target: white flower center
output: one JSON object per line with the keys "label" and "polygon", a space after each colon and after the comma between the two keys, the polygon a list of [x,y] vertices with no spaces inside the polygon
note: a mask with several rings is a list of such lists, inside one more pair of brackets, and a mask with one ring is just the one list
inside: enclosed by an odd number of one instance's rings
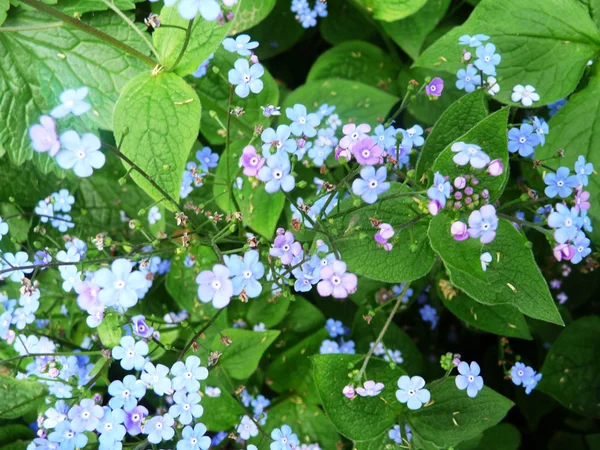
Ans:
{"label": "white flower center", "polygon": [[489,56],[485,56],[484,59],[485,62],[490,62],[491,58]]}
{"label": "white flower center", "polygon": [[273,176],[276,180],[280,180],[283,176],[283,172],[280,170],[276,170],[273,172]]}
{"label": "white flower center", "polygon": [[409,389],[407,392],[407,393],[409,396],[413,396],[416,395],[416,391],[413,389]]}
{"label": "white flower center", "polygon": [[258,159],[257,157],[252,157],[254,158],[251,158],[250,163],[253,167],[254,166],[258,164]]}
{"label": "white flower center", "polygon": [[468,147],[468,152],[472,154],[473,155],[477,153],[477,149],[474,147]]}
{"label": "white flower center", "polygon": [[371,189],[375,189],[378,185],[378,184],[377,180],[370,180],[369,183],[369,188]]}
{"label": "white flower center", "polygon": [[127,390],[124,390],[122,395],[124,396],[122,397],[126,397],[126,398],[130,396],[130,391],[126,389]]}
{"label": "white flower center", "polygon": [[218,280],[213,280],[211,284],[211,285],[214,290],[218,290],[220,289],[222,285],[220,281]]}
{"label": "white flower center", "polygon": [[431,85],[430,88],[431,91],[434,92],[435,92],[437,88],[436,87],[435,85]]}
{"label": "white flower center", "polygon": [[193,436],[190,440],[190,442],[193,446],[194,445],[198,442],[198,439],[194,437]]}
{"label": "white flower center", "polygon": [[187,411],[187,409],[188,411],[191,407],[189,403],[187,403],[183,405],[183,409]]}
{"label": "white flower center", "polygon": [[135,356],[135,352],[133,350],[129,350],[127,351],[127,355],[129,358],[133,358]]}
{"label": "white flower center", "polygon": [[300,117],[298,120],[299,123],[301,124],[305,124],[306,122],[306,118],[304,117]]}
{"label": "white flower center", "polygon": [[76,152],[76,157],[81,160],[85,158],[86,156],[86,152],[82,149],[81,149]]}
{"label": "white flower center", "polygon": [[106,423],[105,425],[105,429],[108,430],[112,430],[113,426],[112,423]]}
{"label": "white flower center", "polygon": [[566,218],[564,224],[567,228],[568,227],[572,226],[572,219],[570,218]]}
{"label": "white flower center", "polygon": [[469,375],[468,378],[468,380],[471,384],[474,381],[475,377],[473,375]]}
{"label": "white flower center", "polygon": [[247,270],[243,272],[243,277],[246,279],[248,279],[252,277],[252,272],[249,270]]}
{"label": "white flower center", "polygon": [[115,288],[118,289],[122,289],[126,286],[126,282],[123,280],[117,280],[115,283]]}
{"label": "white flower center", "polygon": [[355,131],[351,135],[351,139],[353,140],[357,140],[359,136],[359,133]]}
{"label": "white flower center", "polygon": [[191,372],[192,371],[188,371],[185,373],[185,377],[188,379],[191,379],[193,375]]}
{"label": "white flower center", "polygon": [[246,74],[243,77],[243,81],[247,83],[250,82],[251,79],[250,75]]}
{"label": "white flower center", "polygon": [[82,414],[82,416],[84,419],[88,419],[90,416],[91,415],[89,411],[85,411]]}
{"label": "white flower center", "polygon": [[557,186],[562,187],[564,185],[564,181],[560,180],[557,182]]}
{"label": "white flower center", "polygon": [[526,142],[526,138],[524,137],[520,137],[519,140],[520,143],[523,144]]}
{"label": "white flower center", "polygon": [[332,283],[336,286],[341,284],[341,278],[337,276],[333,276],[331,279]]}
{"label": "white flower center", "polygon": [[285,244],[282,248],[285,252],[286,250],[286,252],[290,250],[290,246],[287,244]]}
{"label": "white flower center", "polygon": [[136,414],[135,413],[132,417],[132,419],[134,422],[138,422],[140,419],[140,415]]}
{"label": "white flower center", "polygon": [[464,79],[467,83],[471,81],[471,78],[469,76],[465,76],[465,79]]}
{"label": "white flower center", "polygon": [[369,151],[371,150],[366,149],[362,151],[362,155],[364,158],[368,158],[369,157],[371,152]]}
{"label": "white flower center", "polygon": [[163,425],[161,422],[157,422],[156,424],[156,428],[158,429],[162,429]]}

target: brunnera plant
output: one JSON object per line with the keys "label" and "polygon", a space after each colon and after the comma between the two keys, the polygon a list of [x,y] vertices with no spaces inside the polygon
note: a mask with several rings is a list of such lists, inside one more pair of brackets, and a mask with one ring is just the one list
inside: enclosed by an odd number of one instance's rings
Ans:
{"label": "brunnera plant", "polygon": [[600,323],[593,300],[597,291],[599,183],[600,73],[595,62],[600,50],[600,6],[594,1],[560,0],[329,0],[0,0],[0,449],[229,449],[312,450],[590,448],[598,447]]}

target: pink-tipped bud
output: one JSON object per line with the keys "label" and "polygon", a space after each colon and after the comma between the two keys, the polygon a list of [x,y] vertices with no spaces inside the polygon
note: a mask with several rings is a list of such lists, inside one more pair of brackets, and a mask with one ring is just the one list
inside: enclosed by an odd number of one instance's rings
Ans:
{"label": "pink-tipped bud", "polygon": [[54,378],[58,377],[59,373],[59,370],[56,368],[51,368],[48,372],[49,377]]}
{"label": "pink-tipped bud", "polygon": [[350,161],[352,158],[352,154],[350,149],[344,149],[340,147],[337,147],[335,151],[335,156],[336,160],[338,160],[342,157],[343,157],[347,160],[345,161]]}
{"label": "pink-tipped bud", "polygon": [[570,245],[566,244],[559,244],[554,247],[553,252],[554,256],[558,261],[567,260],[571,260],[574,256],[576,251],[574,247]]}
{"label": "pink-tipped bud", "polygon": [[461,200],[463,197],[463,193],[459,191],[456,191],[454,194],[454,198],[457,200]]}
{"label": "pink-tipped bud", "polygon": [[470,181],[473,186],[475,186],[479,184],[479,180],[477,178],[473,177]]}
{"label": "pink-tipped bud", "polygon": [[250,60],[252,64],[255,64],[259,62],[259,61],[258,57],[254,54],[252,56],[251,54]]}
{"label": "pink-tipped bud", "polygon": [[93,397],[94,401],[98,402],[96,403],[101,403],[102,401],[102,395],[98,393],[95,393]]}
{"label": "pink-tipped bud", "polygon": [[344,387],[342,392],[347,398],[351,399],[355,397],[355,391],[353,386],[352,385],[348,385]]}
{"label": "pink-tipped bud", "polygon": [[489,193],[488,189],[484,189],[481,193],[481,197],[485,199],[489,198]]}
{"label": "pink-tipped bud", "polygon": [[488,166],[487,171],[488,174],[495,177],[501,175],[504,171],[504,166],[501,160],[502,159],[496,159],[492,161],[491,161]]}
{"label": "pink-tipped bud", "polygon": [[463,60],[466,61],[470,61],[472,57],[472,55],[469,51],[465,50],[463,50]]}
{"label": "pink-tipped bud", "polygon": [[383,223],[379,225],[379,233],[383,238],[387,240],[392,238],[393,237],[395,233],[393,228],[390,224],[386,223]]}
{"label": "pink-tipped bud", "polygon": [[454,358],[452,362],[455,367],[458,367],[459,363],[460,365],[461,360],[458,358]]}
{"label": "pink-tipped bud", "polygon": [[450,230],[452,235],[456,241],[461,241],[465,240],[469,238],[469,235],[467,230],[467,226],[464,222],[460,221],[455,221],[457,222],[453,222],[451,226],[451,230]]}
{"label": "pink-tipped bud", "polygon": [[301,149],[306,145],[306,140],[302,138],[300,138],[296,140],[297,147]]}
{"label": "pink-tipped bud", "polygon": [[435,200],[430,200],[427,207],[428,207],[429,212],[434,216],[436,216],[441,208],[441,205],[439,201]]}
{"label": "pink-tipped bud", "polygon": [[458,210],[459,209],[462,207],[462,203],[457,201],[457,202],[454,203],[454,208]]}
{"label": "pink-tipped bud", "polygon": [[454,181],[454,186],[458,189],[463,189],[466,185],[466,179],[463,177],[456,177]]}
{"label": "pink-tipped bud", "polygon": [[391,251],[393,247],[393,244],[392,244],[388,242],[386,242],[383,246],[384,250],[389,251]]}
{"label": "pink-tipped bud", "polygon": [[467,187],[464,192],[468,196],[472,195],[473,193],[474,192],[472,187]]}
{"label": "pink-tipped bud", "polygon": [[36,433],[39,438],[44,439],[47,437],[47,433],[46,430],[42,429],[38,429],[37,433]]}

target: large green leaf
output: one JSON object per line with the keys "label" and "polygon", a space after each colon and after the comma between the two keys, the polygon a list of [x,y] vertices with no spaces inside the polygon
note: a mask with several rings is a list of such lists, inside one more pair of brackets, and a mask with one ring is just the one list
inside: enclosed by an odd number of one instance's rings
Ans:
{"label": "large green leaf", "polygon": [[244,0],[236,12],[232,23],[228,32],[232,36],[240,33],[258,24],[269,15],[275,6],[277,0]]}
{"label": "large green leaf", "polygon": [[595,22],[598,27],[600,27],[600,0],[579,0],[585,7],[588,11],[589,14]]}
{"label": "large green leaf", "polygon": [[[81,117],[90,128],[95,127],[111,130],[113,122],[113,112],[119,93],[125,84],[145,67],[141,62],[99,39],[77,29],[64,26],[52,28],[0,33],[0,124],[0,155],[6,151],[13,162],[18,165],[32,158],[34,154],[28,134],[28,128],[39,120],[40,114],[46,114],[59,103],[58,97],[64,90],[85,86],[89,88],[88,100],[93,110]],[[139,50],[143,50],[143,44],[137,34],[114,13],[97,13],[86,22],[90,25],[96,27],[125,43]],[[5,26],[34,26],[48,23],[48,17],[42,13],[17,11],[5,22]],[[57,167],[53,159],[46,154],[37,154],[35,159],[41,162],[39,166],[44,168]],[[64,131],[59,122],[58,131]]]}
{"label": "large green leaf", "polygon": [[371,13],[374,19],[390,22],[402,19],[415,13],[426,4],[426,0],[355,0],[356,5],[357,4],[363,5],[368,12]]}
{"label": "large green leaf", "polygon": [[[256,370],[263,354],[276,338],[280,332],[276,330],[271,330],[263,332],[257,332],[233,328],[223,329],[215,338],[212,346],[212,350],[221,352],[222,354],[219,360],[219,366],[227,371],[232,378],[237,379],[244,379],[250,377]],[[221,336],[228,336],[231,340],[231,344],[226,345],[221,341]]]}
{"label": "large green leaf", "polygon": [[357,123],[368,123],[373,127],[378,125],[377,117],[384,117],[399,99],[394,96],[386,93],[379,89],[357,82],[335,78],[331,79],[309,82],[295,90],[286,97],[282,110],[292,106],[297,103],[304,104],[311,113],[317,110],[320,105],[325,103],[336,106],[336,112],[344,124],[350,121]]}
{"label": "large green leaf", "polygon": [[450,144],[466,133],[487,117],[487,107],[484,98],[484,91],[481,89],[460,98],[449,107],[438,120],[430,134],[426,140],[423,149],[420,154],[416,169],[418,179],[425,173],[432,168],[433,164],[440,153]]}
{"label": "large green leaf", "polygon": [[290,304],[290,297],[281,295],[279,296],[273,296],[269,291],[256,298],[249,300],[249,308],[246,317],[251,325],[256,325],[263,322],[266,328],[273,328],[283,320]]}
{"label": "large green leaf", "polygon": [[231,428],[239,423],[242,416],[246,413],[244,407],[229,393],[233,388],[229,383],[227,375],[220,366],[216,366],[210,370],[209,375],[203,386],[219,387],[222,391],[219,397],[211,397],[205,394],[202,398],[202,405],[207,413],[202,417],[202,421],[210,431],[219,431]]}
{"label": "large green leaf", "polygon": [[[211,143],[216,144],[224,143],[226,134],[219,123],[226,124],[227,122],[230,90],[231,86],[223,77],[227,77],[227,72],[232,69],[235,61],[240,57],[236,54],[229,52],[222,48],[217,51],[210,63],[210,67],[218,67],[222,73],[216,74],[209,68],[206,75],[199,79],[189,78],[190,83],[194,88],[200,99],[203,106],[202,133]],[[264,85],[262,91],[258,94],[252,94],[243,99],[234,94],[232,106],[244,108],[244,114],[240,116],[232,115],[231,121],[230,138],[235,139],[245,139],[247,143],[252,137],[255,126],[268,127],[271,122],[271,118],[265,117],[260,107],[270,105],[279,105],[279,90],[275,81],[266,69],[261,79]],[[212,111],[216,112],[218,121],[210,115]]]}
{"label": "large green leaf", "polygon": [[380,395],[375,397],[358,397],[352,400],[348,399],[342,394],[342,390],[351,380],[348,376],[353,364],[357,369],[364,356],[359,355],[325,354],[312,357],[314,368],[314,379],[325,410],[331,420],[340,433],[353,440],[365,440],[374,439],[393,426],[396,422],[398,413],[406,408],[399,403],[395,396],[397,380],[406,373],[397,367],[391,369],[388,364],[380,360],[374,359],[370,361],[366,374],[367,379],[382,382],[385,386]]}
{"label": "large green leaf", "polygon": [[[549,122],[550,132],[544,146],[536,148],[536,159],[542,159],[551,167],[567,166],[572,169],[579,155],[583,155],[588,162],[592,162],[597,170],[600,166],[600,110],[600,71],[597,67],[595,73],[585,88],[571,97],[568,102]],[[589,185],[583,188],[591,193],[590,201],[593,206],[587,211],[593,223],[597,223],[600,218],[600,177],[592,174],[589,178]],[[592,234],[594,241],[600,241],[600,226],[595,226]],[[556,153],[558,149],[565,149],[564,158],[558,159],[552,158]],[[580,120],[583,116],[587,120]]]}
{"label": "large green leaf", "polygon": [[324,39],[328,42],[334,45],[350,40],[357,40],[366,41],[373,35],[377,33],[374,22],[370,20],[350,2],[346,0],[327,0],[328,16],[321,20],[320,30]]}
{"label": "large green leaf", "polygon": [[486,450],[490,449],[499,450],[519,450],[521,443],[521,435],[519,430],[515,425],[508,423],[501,423],[484,431],[483,434],[469,441],[464,442],[457,447],[457,450]]}
{"label": "large green leaf", "polygon": [[502,59],[497,68],[497,76],[501,89],[495,98],[504,103],[511,103],[510,96],[515,85],[533,85],[541,98],[533,106],[541,106],[565,97],[574,90],[589,60],[600,51],[600,32],[585,10],[576,0],[557,0],[550,2],[543,0],[532,0],[524,3],[519,0],[483,0],[463,25],[455,28],[423,52],[414,65],[420,67],[445,71],[454,76],[457,70],[465,66],[461,62],[461,51],[463,47],[458,45],[458,38],[465,34],[473,35],[483,33],[489,35]]}
{"label": "large green leaf", "polygon": [[562,332],[552,346],[546,357],[541,372],[543,376],[538,389],[550,395],[566,407],[579,414],[595,417],[600,417],[600,406],[596,395],[599,391],[600,369],[600,319],[596,316],[586,316],[568,325]]}
{"label": "large green leaf", "polygon": [[[117,103],[114,113],[114,126],[116,142],[120,142],[126,129],[121,151],[156,182],[155,183],[174,199],[178,201],[182,178],[190,150],[197,137],[200,125],[201,107],[200,102],[194,90],[179,77],[170,73],[164,73],[154,76],[148,73],[142,73],[127,83]],[[135,182],[156,200],[163,200],[163,195],[147,179],[136,171],[132,171],[131,175]],[[168,200],[162,204],[173,211],[176,207]],[[129,166],[124,162],[125,167]]]}
{"label": "large green leaf", "polygon": [[7,17],[7,12],[10,6],[9,0],[0,0],[0,25],[2,25],[6,19]]}
{"label": "large green leaf", "polygon": [[0,375],[0,419],[15,419],[21,417],[38,406],[46,394],[46,385],[37,382],[25,380],[17,380],[10,376]]}
{"label": "large green leaf", "polygon": [[[431,224],[429,235],[432,246],[439,253],[445,264],[453,284],[474,299],[485,305],[510,304],[526,315],[544,321],[562,325],[563,321],[530,249],[528,243],[509,221],[500,218],[495,238],[491,243],[481,246],[470,245],[475,239],[458,242],[450,235],[450,225],[453,219],[441,213]],[[469,268],[478,263],[482,252],[490,252],[493,259],[484,275],[485,280],[473,274]]]}
{"label": "large green leaf", "polygon": [[414,60],[419,55],[426,37],[436,26],[444,16],[452,0],[427,0],[427,3],[414,14],[401,20],[390,22],[383,21],[382,25],[384,29],[399,46]]}
{"label": "large green leaf", "polygon": [[0,449],[5,449],[10,444],[24,443],[23,448],[37,436],[32,429],[24,425],[18,424],[9,424],[7,425],[0,426]]}
{"label": "large green leaf", "polygon": [[[55,7],[65,13],[74,16],[79,16],[84,13],[89,12],[105,11],[111,9],[101,0],[59,0]],[[135,8],[135,2],[140,2],[143,0],[110,0],[116,7],[122,11],[130,10]]]}
{"label": "large green leaf", "polygon": [[123,330],[119,323],[120,319],[120,315],[114,312],[111,312],[106,315],[97,329],[100,340],[102,344],[105,348],[111,349],[118,345],[119,345]]}
{"label": "large green leaf", "polygon": [[[335,244],[351,272],[376,280],[392,283],[415,280],[428,273],[434,263],[434,254],[429,245],[429,241],[426,235],[427,231],[427,221],[422,219],[413,224],[407,225],[419,215],[411,208],[415,203],[411,196],[391,197],[403,192],[400,183],[391,183],[390,190],[380,196],[380,200],[375,204],[356,210],[352,206],[352,199],[348,198],[341,203],[341,211],[348,210],[343,219],[343,230],[347,229],[350,224],[361,227],[359,231],[354,231],[350,236],[337,238]],[[394,245],[392,251],[386,251],[378,246],[373,237],[376,230],[371,223],[370,218],[376,218],[397,228],[404,224],[404,229],[397,232],[394,238]],[[381,201],[387,196],[391,199]]]}
{"label": "large green leaf", "polygon": [[[186,31],[176,27],[187,29],[189,22],[181,17],[178,11],[177,5],[170,7],[163,7],[160,16],[161,26],[153,34],[154,45],[160,57],[161,64],[168,69],[173,69],[173,65],[178,62],[174,72],[182,76],[188,75],[196,71],[201,63],[205,60],[220,47],[223,40],[227,35],[234,21],[222,23],[218,20],[212,21],[206,21],[199,14],[194,20],[188,44],[181,59],[177,62],[186,40]],[[235,16],[242,3],[254,0],[239,0],[232,10]]]}
{"label": "large green leaf", "polygon": [[390,56],[378,47],[363,41],[346,41],[321,54],[312,66],[307,78],[308,82],[333,78],[338,78],[361,82],[367,85],[379,88],[392,94],[396,94],[397,90],[395,81],[399,70]]}
{"label": "large green leaf", "polygon": [[408,420],[413,432],[423,439],[441,448],[452,446],[472,438],[501,421],[514,404],[510,400],[486,386],[481,390],[475,398],[468,397],[465,391],[457,389],[454,377],[450,377],[439,384],[430,389],[432,401],[430,405],[408,413]]}

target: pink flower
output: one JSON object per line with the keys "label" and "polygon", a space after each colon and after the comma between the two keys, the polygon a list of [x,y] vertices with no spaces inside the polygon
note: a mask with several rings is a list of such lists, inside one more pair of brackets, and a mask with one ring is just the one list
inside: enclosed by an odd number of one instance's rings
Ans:
{"label": "pink flower", "polygon": [[387,241],[392,238],[395,233],[393,228],[390,224],[384,223],[379,225],[379,231],[375,234],[374,238],[378,243],[383,245],[383,248],[387,251],[392,251],[393,245]]}
{"label": "pink flower", "polygon": [[590,193],[586,191],[577,190],[577,192],[575,198],[575,208],[578,213],[582,210],[588,210],[590,207],[589,199],[590,197]]}
{"label": "pink flower", "polygon": [[369,396],[378,396],[384,387],[384,384],[380,382],[376,382],[372,380],[364,382],[364,387],[360,387],[356,388],[356,393],[362,397]]}
{"label": "pink flower", "polygon": [[430,213],[434,216],[436,216],[439,212],[439,211],[442,207],[441,203],[437,200],[430,200],[427,206]]}
{"label": "pink flower", "polygon": [[257,154],[255,146],[247,145],[243,150],[242,155],[240,159],[240,165],[244,167],[243,173],[247,176],[252,177],[256,177],[259,171],[265,163],[265,158],[264,158]]}
{"label": "pink flower", "polygon": [[576,251],[571,245],[567,244],[559,244],[554,247],[553,252],[554,256],[558,261],[567,260],[571,260],[574,256]]}
{"label": "pink flower", "polygon": [[354,398],[356,394],[355,393],[354,387],[352,385],[348,385],[344,387],[342,392],[344,396],[345,396],[349,399],[350,399]]}
{"label": "pink flower", "polygon": [[49,152],[50,156],[54,157],[60,149],[60,143],[56,131],[56,123],[53,118],[45,115],[40,116],[40,125],[36,124],[30,127],[29,131],[29,135],[31,139],[33,149],[38,152]]}
{"label": "pink flower", "polygon": [[464,222],[460,221],[456,221],[452,223],[451,228],[451,233],[455,240],[457,241],[461,241],[465,240],[469,238],[469,235],[467,230],[467,226]]}
{"label": "pink flower", "polygon": [[455,178],[453,183],[454,185],[457,189],[461,189],[465,188],[466,184],[466,179],[463,177],[459,177]]}
{"label": "pink flower", "polygon": [[320,275],[322,279],[317,285],[317,289],[320,295],[324,297],[331,295],[335,298],[345,298],[356,291],[357,287],[357,276],[351,273],[346,273],[347,267],[344,262],[336,260],[330,265],[323,267],[320,272]]}
{"label": "pink flower", "polygon": [[381,164],[383,161],[382,153],[383,155],[383,149],[373,141],[370,137],[367,137],[360,140],[360,141],[353,145],[352,149],[352,153],[356,159],[359,164],[364,165],[370,165]]}
{"label": "pink flower", "polygon": [[487,171],[488,174],[495,177],[501,175],[504,171],[504,166],[501,160],[502,159],[496,159],[492,161],[491,161],[488,166]]}
{"label": "pink flower", "polygon": [[367,137],[366,133],[371,131],[370,125],[366,124],[354,125],[356,124],[346,124],[342,129],[345,136],[340,140],[339,146],[344,149],[352,148],[353,145],[363,138]]}
{"label": "pink flower", "polygon": [[286,265],[291,263],[294,257],[299,255],[302,251],[302,247],[300,243],[295,241],[295,238],[292,232],[288,231],[289,232],[280,233],[278,229],[278,235],[275,239],[272,247],[269,252],[270,255],[281,259],[282,264]]}
{"label": "pink flower", "polygon": [[335,156],[336,160],[338,160],[342,157],[346,158],[346,161],[350,161],[352,158],[352,154],[350,150],[351,149],[344,149],[341,147],[337,147],[335,151]]}
{"label": "pink flower", "polygon": [[441,97],[444,86],[444,82],[441,78],[437,77],[434,77],[430,83],[426,85],[426,92],[428,96],[437,97]]}

